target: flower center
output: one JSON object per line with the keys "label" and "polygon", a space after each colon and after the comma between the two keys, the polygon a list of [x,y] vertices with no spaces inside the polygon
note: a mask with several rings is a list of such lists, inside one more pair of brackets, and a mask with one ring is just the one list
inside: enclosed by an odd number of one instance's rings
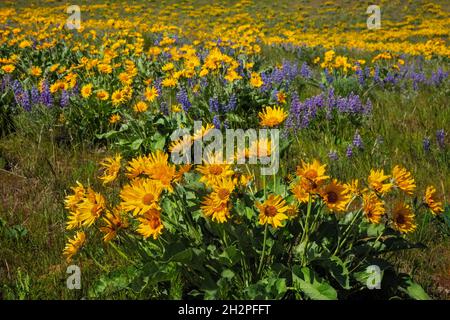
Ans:
{"label": "flower center", "polygon": [[225,200],[230,194],[230,192],[226,189],[221,189],[218,191],[218,195],[221,200]]}
{"label": "flower center", "polygon": [[276,207],[269,205],[270,206],[266,206],[266,208],[264,210],[265,215],[269,217],[273,217],[277,214],[277,210]]}
{"label": "flower center", "polygon": [[331,191],[327,193],[327,199],[329,203],[336,203],[338,200],[338,196],[336,192],[332,191]]}
{"label": "flower center", "polygon": [[214,166],[211,166],[209,172],[210,170],[210,173],[214,175],[218,175],[222,174],[223,170],[221,166],[216,165],[212,165]]}
{"label": "flower center", "polygon": [[405,223],[405,218],[404,216],[400,214],[401,215],[397,215],[396,219],[396,223],[400,225],[406,224]]}
{"label": "flower center", "polygon": [[151,228],[153,229],[157,229],[160,225],[160,221],[159,217],[152,217],[149,222]]}
{"label": "flower center", "polygon": [[146,194],[143,198],[143,203],[146,205],[151,205],[153,202],[155,198],[153,194]]}

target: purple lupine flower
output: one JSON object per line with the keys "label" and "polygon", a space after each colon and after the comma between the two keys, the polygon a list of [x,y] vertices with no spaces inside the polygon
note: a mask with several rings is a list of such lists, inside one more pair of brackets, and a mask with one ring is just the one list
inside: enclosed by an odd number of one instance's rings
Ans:
{"label": "purple lupine flower", "polygon": [[426,77],[424,73],[416,72],[411,72],[410,77],[412,79],[413,83],[413,88],[414,90],[418,90],[420,82],[421,83],[425,83],[426,81]]}
{"label": "purple lupine flower", "polygon": [[162,80],[163,79],[159,78],[155,80],[154,87],[155,87],[157,91],[159,96],[161,96],[162,92]]}
{"label": "purple lupine flower", "polygon": [[349,145],[346,150],[346,156],[347,158],[351,158],[353,155],[353,150],[352,145]]}
{"label": "purple lupine flower", "polygon": [[2,79],[2,81],[0,87],[0,92],[3,92],[7,90],[7,89],[10,85],[11,80],[11,76],[10,74],[6,74]]}
{"label": "purple lupine flower", "polygon": [[30,111],[31,109],[29,92],[23,88],[22,84],[17,80],[16,80],[12,83],[12,87],[15,99],[17,104],[22,107],[26,111]]}
{"label": "purple lupine flower", "polygon": [[438,72],[432,72],[429,82],[430,85],[438,86],[443,83],[448,76],[449,74],[448,72],[444,72],[442,68],[440,68],[436,71]]}
{"label": "purple lupine flower", "polygon": [[436,137],[439,148],[444,149],[445,145],[445,137],[446,133],[445,133],[444,129],[439,129],[441,130],[437,130],[436,135]]}
{"label": "purple lupine flower", "polygon": [[286,121],[286,126],[287,128],[296,130],[297,128],[296,124],[299,122],[301,109],[301,105],[297,91],[292,94],[291,101],[290,113]]}
{"label": "purple lupine flower", "polygon": [[67,91],[66,90],[62,90],[60,102],[60,106],[63,108],[68,106],[69,104],[69,95]]}
{"label": "purple lupine flower", "polygon": [[237,103],[237,98],[235,94],[233,93],[230,97],[230,98],[227,105],[224,106],[224,111],[227,112],[234,111],[236,109]]}
{"label": "purple lupine flower", "polygon": [[312,74],[312,73],[307,63],[305,62],[304,62],[301,67],[300,73],[302,77],[307,79],[311,78]]}
{"label": "purple lupine flower", "polygon": [[45,106],[50,107],[53,105],[53,98],[49,88],[47,80],[44,80],[43,84],[42,85],[41,98],[40,96],[41,104],[42,102]]}
{"label": "purple lupine flower", "polygon": [[37,105],[41,103],[40,95],[39,91],[36,86],[33,86],[30,92],[31,102],[32,106],[33,106]]}
{"label": "purple lupine flower", "polygon": [[328,69],[325,68],[324,71],[325,77],[327,82],[330,84],[333,82],[333,76],[329,73]]}
{"label": "purple lupine flower", "polygon": [[375,69],[373,79],[375,83],[380,83],[380,76],[379,78],[380,71],[378,65]]}
{"label": "purple lupine flower", "polygon": [[181,104],[184,111],[187,112],[191,106],[186,89],[182,88],[181,88],[176,95],[176,97],[177,101]]}
{"label": "purple lupine flower", "polygon": [[333,150],[329,152],[328,155],[329,159],[333,161],[337,161],[339,158],[339,157],[336,151]]}
{"label": "purple lupine flower", "polygon": [[430,137],[425,137],[423,140],[423,147],[424,151],[428,153],[430,150],[431,142],[429,138]]}
{"label": "purple lupine flower", "polygon": [[365,84],[364,72],[363,71],[360,67],[356,69],[355,73],[358,79],[359,84],[362,86]]}
{"label": "purple lupine flower", "polygon": [[211,113],[218,113],[220,110],[220,104],[217,97],[211,97],[209,100],[209,109]]}
{"label": "purple lupine flower", "polygon": [[364,147],[362,139],[360,134],[359,133],[358,129],[355,133],[353,140],[353,146],[357,147],[359,149],[363,149]]}
{"label": "purple lupine flower", "polygon": [[229,124],[228,120],[225,120],[223,123],[224,128],[227,129],[230,127]]}
{"label": "purple lupine flower", "polygon": [[220,129],[221,125],[221,123],[219,118],[216,114],[213,118],[212,122],[214,126],[216,129]]}

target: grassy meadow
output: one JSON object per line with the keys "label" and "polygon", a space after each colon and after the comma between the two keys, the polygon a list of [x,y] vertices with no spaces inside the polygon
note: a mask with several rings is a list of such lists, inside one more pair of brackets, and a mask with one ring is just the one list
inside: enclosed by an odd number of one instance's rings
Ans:
{"label": "grassy meadow", "polygon": [[[449,1],[381,1],[381,29],[366,28],[368,1],[171,1],[79,1],[81,29],[67,30],[66,2],[48,1],[1,1],[0,8],[0,300],[5,299],[355,299],[450,299],[450,177],[449,38]],[[272,176],[261,176],[258,165],[172,164],[167,156],[183,143],[168,138],[177,128],[189,128],[195,141],[212,130],[263,128],[280,129],[280,169]],[[366,290],[364,270],[375,263],[384,271],[381,290]],[[68,290],[66,268],[73,263],[81,268],[81,290]],[[192,132],[194,120],[204,121],[202,132]],[[394,171],[395,165],[407,171]],[[376,174],[382,168],[385,177]]]}

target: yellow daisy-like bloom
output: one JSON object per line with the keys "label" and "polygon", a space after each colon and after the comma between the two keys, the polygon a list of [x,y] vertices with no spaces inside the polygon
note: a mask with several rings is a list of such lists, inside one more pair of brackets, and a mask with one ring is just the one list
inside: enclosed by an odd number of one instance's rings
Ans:
{"label": "yellow daisy-like bloom", "polygon": [[127,228],[129,225],[128,221],[125,217],[121,215],[121,207],[115,207],[112,213],[108,210],[102,220],[106,223],[103,227],[100,227],[100,231],[105,234],[103,238],[104,242],[108,242],[116,237],[119,230],[122,229]]}
{"label": "yellow daisy-like bloom", "polygon": [[162,233],[162,229],[164,228],[160,216],[160,211],[154,208],[147,211],[140,217],[138,219],[140,222],[137,231],[140,234],[146,239],[151,236],[152,236],[155,241]]}
{"label": "yellow daisy-like bloom", "polygon": [[370,188],[374,190],[378,193],[383,194],[388,192],[392,189],[393,185],[392,183],[384,183],[385,181],[386,180],[390,178],[390,176],[384,174],[384,170],[382,169],[378,170],[374,170],[372,169],[368,178],[368,183]]}
{"label": "yellow daisy-like bloom", "polygon": [[103,175],[99,177],[103,182],[103,184],[106,184],[111,182],[115,180],[116,179],[120,169],[121,165],[121,161],[122,157],[118,154],[113,158],[109,157],[104,159],[100,164],[103,168]]}
{"label": "yellow daisy-like bloom", "polygon": [[380,223],[382,217],[385,213],[385,209],[383,203],[378,197],[375,193],[371,192],[369,193],[365,193],[363,196],[363,211],[366,217],[370,223],[376,224]]}
{"label": "yellow daisy-like bloom", "polygon": [[303,185],[300,181],[296,183],[294,183],[291,187],[291,191],[294,195],[298,202],[303,203],[308,203],[309,199],[309,193],[304,189]]}
{"label": "yellow daisy-like bloom", "polygon": [[270,194],[266,201],[261,204],[260,202],[256,202],[256,206],[259,210],[260,214],[259,215],[259,223],[262,225],[269,224],[273,226],[271,227],[277,228],[282,226],[282,221],[288,219],[288,216],[285,214],[289,208],[284,199],[279,195]]}
{"label": "yellow daisy-like bloom", "polygon": [[149,87],[145,89],[144,95],[147,101],[152,102],[159,96],[158,91],[155,87]]}
{"label": "yellow daisy-like bloom", "polygon": [[253,87],[257,88],[261,87],[264,83],[261,77],[258,73],[254,72],[251,73],[250,83]]}
{"label": "yellow daisy-like bloom", "polygon": [[286,102],[286,98],[287,98],[286,94],[282,91],[279,91],[277,94],[277,102],[283,104],[287,103]]}
{"label": "yellow daisy-like bloom", "polygon": [[140,156],[136,158],[135,158],[128,162],[128,166],[126,168],[126,172],[127,170],[126,176],[130,179],[134,179],[140,175],[144,173],[145,169],[148,165],[148,161],[147,157],[144,157]]}
{"label": "yellow daisy-like bloom", "polygon": [[414,214],[411,209],[409,205],[405,203],[400,202],[395,205],[394,211],[393,209],[392,214],[392,222],[395,229],[402,233],[406,233],[413,232],[417,227],[414,221]]}
{"label": "yellow daisy-like bloom", "polygon": [[393,168],[392,174],[394,182],[395,185],[400,189],[409,195],[412,195],[416,187],[415,181],[410,172],[409,172],[404,168],[399,167],[398,165]]}
{"label": "yellow daisy-like bloom", "polygon": [[148,164],[145,168],[144,173],[148,175],[153,179],[159,181],[161,185],[165,188],[170,192],[172,192],[173,188],[171,184],[175,176],[176,170],[174,165],[169,164],[168,159],[168,154],[167,154],[160,150],[153,153],[148,156]]}
{"label": "yellow daisy-like bloom", "polygon": [[227,221],[230,216],[230,207],[228,201],[221,201],[218,194],[213,192],[209,195],[202,201],[202,205],[201,207],[202,211],[206,217],[211,217],[213,221],[215,221],[219,223],[223,223]]}
{"label": "yellow daisy-like bloom", "polygon": [[113,105],[118,105],[124,102],[125,100],[124,94],[123,94],[122,90],[117,90],[115,91],[114,91],[111,97],[111,98]]}
{"label": "yellow daisy-like bloom", "polygon": [[181,153],[182,152],[189,153],[191,146],[193,142],[191,136],[189,135],[184,135],[184,136],[175,141],[171,142],[170,146],[169,147],[169,152]]}
{"label": "yellow daisy-like bloom", "polygon": [[202,128],[197,130],[193,135],[192,138],[193,141],[201,140],[202,139],[209,134],[211,130],[215,128],[213,124],[207,124],[206,126],[202,126]]}
{"label": "yellow daisy-like bloom", "polygon": [[100,216],[106,208],[106,202],[103,196],[99,193],[95,192],[91,189],[89,189],[85,197],[79,205],[78,203],[77,209],[79,216],[80,220],[84,226],[91,226]]}
{"label": "yellow daisy-like bloom", "polygon": [[436,190],[434,186],[428,186],[425,193],[424,201],[427,207],[431,210],[434,215],[439,214],[443,212],[443,206],[442,202],[438,201],[435,196]]}
{"label": "yellow daisy-like bloom", "polygon": [[96,95],[99,100],[104,101],[105,101],[109,99],[109,93],[107,91],[102,89],[102,90],[97,91]]}
{"label": "yellow daisy-like bloom", "polygon": [[162,66],[161,70],[165,72],[170,71],[174,69],[174,64],[169,62],[170,63],[167,63],[163,66]]}
{"label": "yellow daisy-like bloom", "polygon": [[77,205],[81,202],[85,195],[86,191],[84,187],[81,183],[77,181],[77,186],[71,188],[73,191],[73,195],[70,195],[66,196],[65,201],[65,208],[71,211],[75,211],[77,209]]}
{"label": "yellow daisy-like bloom", "polygon": [[66,261],[69,262],[71,261],[73,257],[79,250],[83,245],[85,243],[85,239],[86,237],[84,232],[77,232],[74,238],[73,239],[69,239],[63,251],[63,255],[66,257]]}
{"label": "yellow daisy-like bloom", "polygon": [[392,222],[395,229],[402,233],[406,233],[413,232],[417,227],[414,221],[415,216],[410,206],[404,203],[397,203],[392,213],[393,217],[392,218]]}
{"label": "yellow daisy-like bloom", "polygon": [[268,106],[261,112],[259,112],[260,124],[262,126],[272,127],[276,126],[280,124],[286,119],[288,115],[287,112],[280,107],[275,106],[273,107]]}
{"label": "yellow daisy-like bloom", "polygon": [[110,124],[114,124],[120,121],[121,120],[121,116],[118,114],[114,114],[110,116],[109,121]]}
{"label": "yellow daisy-like bloom", "polygon": [[120,193],[120,197],[122,200],[121,206],[123,210],[134,213],[133,215],[143,214],[144,213],[151,209],[159,209],[158,203],[163,189],[160,182],[150,179],[143,179],[134,179],[131,183],[127,185],[122,189]]}
{"label": "yellow daisy-like bloom", "polygon": [[140,113],[144,112],[148,110],[148,104],[143,101],[139,101],[133,106],[133,110],[138,113]]}
{"label": "yellow daisy-like bloom", "polygon": [[267,138],[263,138],[261,137],[257,139],[259,140],[253,141],[251,142],[250,146],[245,155],[247,157],[256,157],[261,158],[266,157],[270,157],[272,153],[272,148],[271,141]]}
{"label": "yellow daisy-like bloom", "polygon": [[306,192],[311,193],[317,193],[319,188],[330,176],[325,175],[326,169],[326,164],[322,165],[318,160],[313,160],[313,163],[306,163],[302,161],[302,165],[297,167],[296,174],[301,177],[301,181],[302,185]]}
{"label": "yellow daisy-like bloom", "polygon": [[69,215],[67,218],[66,226],[66,230],[70,230],[78,228],[80,228],[82,224],[83,220],[81,218],[80,213],[77,209],[76,211],[71,211],[70,210]]}
{"label": "yellow daisy-like bloom", "polygon": [[81,94],[83,98],[87,98],[91,96],[92,92],[93,86],[92,84],[86,84],[88,85],[84,85],[81,89]]}
{"label": "yellow daisy-like bloom", "polygon": [[345,211],[347,205],[350,199],[350,197],[346,191],[346,188],[335,179],[327,185],[325,185],[321,191],[322,200],[323,199],[327,206],[330,211]]}
{"label": "yellow daisy-like bloom", "polygon": [[197,171],[198,171],[203,175],[199,180],[207,185],[212,185],[219,179],[224,177],[228,177],[233,176],[234,172],[229,164],[224,163],[216,157],[212,155],[208,155],[204,160],[205,163],[202,165],[197,167]]}
{"label": "yellow daisy-like bloom", "polygon": [[176,79],[172,78],[166,78],[161,82],[163,83],[161,83],[163,87],[170,87],[172,88],[176,86],[178,82]]}
{"label": "yellow daisy-like bloom", "polygon": [[222,177],[218,179],[211,185],[214,193],[218,194],[217,195],[216,199],[217,199],[221,202],[227,202],[229,199],[236,185],[234,181],[231,177]]}
{"label": "yellow daisy-like bloom", "polygon": [[7,64],[7,65],[2,66],[2,70],[6,73],[10,73],[15,72],[13,71],[17,68],[15,66],[11,64]]}
{"label": "yellow daisy-like bloom", "polygon": [[30,68],[30,71],[29,71],[32,76],[38,77],[42,75],[42,70],[41,68],[37,66],[34,66]]}
{"label": "yellow daisy-like bloom", "polygon": [[353,196],[357,196],[361,194],[361,190],[359,188],[359,180],[357,179],[355,179],[348,183],[345,183],[344,186],[346,188],[346,192],[350,195]]}

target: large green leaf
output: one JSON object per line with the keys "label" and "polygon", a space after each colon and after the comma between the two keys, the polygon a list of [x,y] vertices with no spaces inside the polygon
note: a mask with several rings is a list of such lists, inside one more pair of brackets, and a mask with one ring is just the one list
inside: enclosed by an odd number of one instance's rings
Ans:
{"label": "large green leaf", "polygon": [[320,278],[315,272],[307,267],[302,268],[298,266],[294,266],[292,274],[293,282],[294,287],[300,292],[302,292],[308,297],[314,300],[337,300],[337,293],[335,289],[325,280]]}

